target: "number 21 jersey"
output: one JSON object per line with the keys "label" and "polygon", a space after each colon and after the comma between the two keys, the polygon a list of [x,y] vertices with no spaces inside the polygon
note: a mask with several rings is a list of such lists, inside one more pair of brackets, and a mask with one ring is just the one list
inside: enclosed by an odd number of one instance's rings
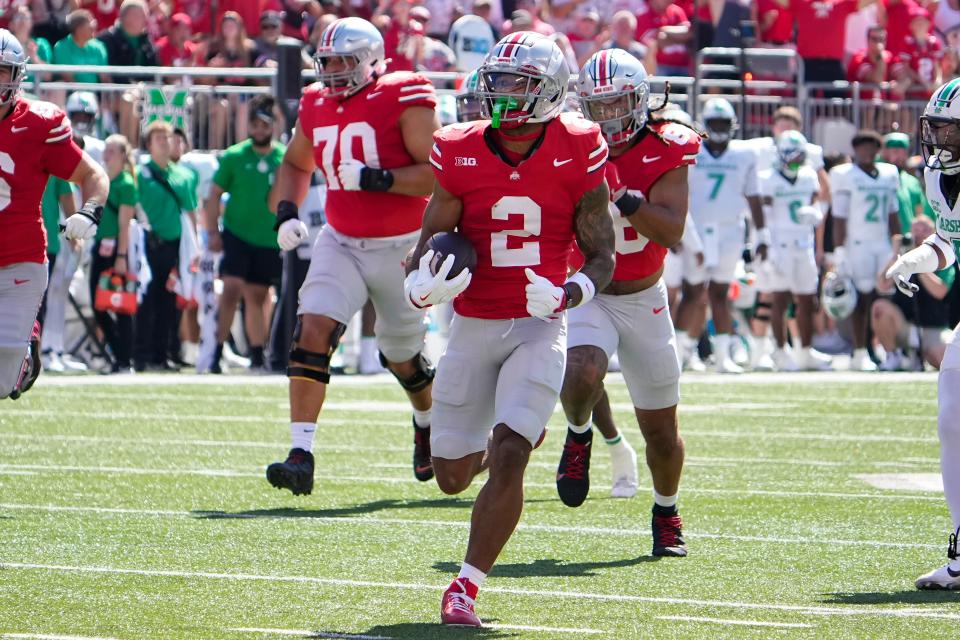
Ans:
{"label": "number 21 jersey", "polygon": [[434,133],[435,144],[430,158],[438,183],[447,191],[462,201],[463,207],[458,229],[471,241],[477,251],[478,261],[470,287],[453,302],[456,312],[464,316],[489,319],[527,318],[525,288],[528,281],[524,271],[527,267],[559,286],[565,281],[574,241],[574,219],[576,206],[585,193],[599,186],[603,180],[607,148],[597,125],[571,113],[556,117],[546,125],[544,134],[525,159],[514,166],[505,159],[493,142],[494,133],[487,121],[450,125]]}
{"label": "number 21 jersey", "polygon": [[420,229],[427,197],[413,196],[385,192],[349,191],[342,189],[336,170],[343,160],[355,159],[372,168],[393,169],[416,164],[405,147],[399,121],[405,110],[412,107],[436,108],[437,102],[433,86],[423,75],[405,72],[396,72],[381,76],[353,95],[342,100],[325,97],[325,89],[318,83],[305,89],[300,105],[300,126],[312,145],[316,164],[324,173],[328,190],[326,205],[327,222],[338,232],[351,237],[378,238],[404,235]]}

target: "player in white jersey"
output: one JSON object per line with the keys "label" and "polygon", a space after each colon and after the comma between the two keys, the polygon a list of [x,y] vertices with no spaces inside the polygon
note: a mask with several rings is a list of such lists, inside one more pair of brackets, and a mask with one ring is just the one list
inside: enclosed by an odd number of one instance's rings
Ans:
{"label": "player in white jersey", "polygon": [[[960,245],[960,209],[957,205],[960,194],[960,79],[953,79],[938,89],[931,98],[920,120],[922,148],[926,165],[925,174],[926,196],[937,215],[936,232],[921,245],[901,256],[887,272],[886,277],[892,279],[904,294],[911,295],[918,290],[918,285],[909,280],[914,274],[934,272],[954,264]],[[953,521],[953,532],[949,539],[947,564],[918,578],[915,585],[921,589],[960,589],[960,558],[957,551],[957,536],[960,532],[960,343],[956,331],[948,342],[941,364],[938,385],[938,432],[941,449],[941,471],[945,496]]]}
{"label": "player in white jersey", "polygon": [[833,167],[829,175],[832,197],[834,259],[836,271],[852,278],[858,292],[857,303],[852,315],[854,351],[850,369],[860,371],[877,371],[877,366],[869,356],[867,350],[868,326],[871,307],[876,297],[877,277],[888,263],[894,250],[899,251],[901,232],[897,192],[899,185],[899,172],[894,165],[875,162],[883,143],[881,136],[876,131],[862,130],[852,138],[854,162]]}
{"label": "player in white jersey", "polygon": [[[756,370],[768,370],[774,367],[769,355],[770,349],[768,334],[772,295],[762,272],[758,273],[757,285],[759,293],[752,324],[752,328],[756,344],[751,353],[752,366]],[[800,110],[791,106],[777,108],[773,117],[772,131],[773,137],[756,138],[751,141],[757,153],[757,171],[777,168],[779,161],[775,141],[779,136],[788,131],[801,131],[803,122]],[[830,198],[828,175],[824,168],[823,151],[821,147],[808,142],[806,146],[805,164],[816,172],[820,183],[820,191],[817,205],[825,214]],[[754,241],[755,253],[763,260],[766,250],[764,243],[765,238],[755,237]],[[817,229],[818,247],[822,245],[822,228]],[[755,228],[761,227],[754,219]]]}
{"label": "player in white jersey", "polygon": [[[815,257],[815,229],[822,222],[823,214],[816,204],[820,188],[819,180],[814,170],[805,165],[806,139],[798,131],[787,131],[777,139],[778,163],[776,168],[761,171],[758,175],[759,190],[763,204],[762,220],[758,221],[757,233],[767,247],[763,270],[768,289],[773,291],[772,325],[777,347],[773,359],[778,370],[821,369],[829,368],[829,359],[811,349],[816,294],[819,282],[819,275]],[[796,359],[787,348],[785,315],[792,295],[796,307],[796,317],[802,349]]]}
{"label": "player in white jersey", "polygon": [[701,115],[708,136],[689,172],[690,196],[689,210],[701,239],[704,259],[701,266],[683,275],[693,294],[681,303],[677,316],[679,345],[690,348],[704,330],[708,299],[716,332],[715,351],[717,373],[742,373],[742,369],[731,359],[730,350],[733,322],[728,299],[729,287],[745,244],[746,214],[749,209],[754,217],[762,213],[756,178],[756,153],[752,144],[742,140],[731,139],[738,126],[735,112],[731,104],[722,97],[707,100]]}

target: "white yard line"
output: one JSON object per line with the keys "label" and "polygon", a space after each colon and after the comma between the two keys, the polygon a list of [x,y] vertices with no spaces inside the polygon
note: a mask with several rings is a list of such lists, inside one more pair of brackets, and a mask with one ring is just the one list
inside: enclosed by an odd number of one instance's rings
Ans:
{"label": "white yard line", "polygon": [[[941,609],[929,609],[882,607],[832,607],[812,605],[794,605],[774,603],[758,603],[647,596],[628,594],[606,594],[590,592],[546,590],[530,590],[489,586],[484,588],[485,593],[544,598],[681,605],[703,608],[722,608],[769,611],[786,611],[815,616],[850,616],[940,619],[960,621],[960,614]],[[339,579],[308,576],[289,576],[169,570],[151,570],[108,567],[1,562],[0,569],[14,569],[96,574],[111,574],[241,581],[282,582],[391,590],[438,591],[445,589],[446,585]]]}
{"label": "white yard line", "polygon": [[[263,477],[263,471],[235,469],[154,468],[68,465],[11,464],[0,463],[0,477],[8,472],[33,471],[39,474],[59,474],[63,472],[144,475],[173,475],[211,477]],[[745,496],[760,496],[790,498],[830,498],[845,499],[939,501],[943,499],[938,496],[903,494],[877,494],[838,492],[743,489],[727,489],[693,488],[685,487],[684,492],[690,494]],[[409,484],[424,485],[412,477],[387,477],[336,475],[316,478],[319,482],[339,483]],[[555,488],[555,483],[524,482],[526,488],[551,489]],[[640,491],[649,491],[652,487],[640,487]]]}
{"label": "white yard line", "polygon": [[[861,540],[827,539],[820,537],[813,538],[757,536],[684,531],[686,536],[695,539],[713,539],[778,544],[798,544],[900,548],[919,548],[940,549],[943,545],[926,543]],[[308,516],[297,521],[342,526],[410,526],[433,527],[442,529],[457,528],[468,529],[471,523],[465,518],[461,521],[367,517]],[[191,512],[185,511],[55,505],[40,505],[16,503],[0,503],[0,509],[31,511],[91,513],[125,515],[142,515],[164,517],[203,517],[206,511]],[[520,523],[517,528],[523,531],[578,535],[601,535],[637,537],[650,535],[650,530],[620,526],[575,526],[528,524]],[[251,514],[236,514],[209,512],[211,516],[226,519],[256,519],[262,517]]]}
{"label": "white yard line", "polygon": [[671,615],[669,616],[658,616],[654,618],[658,620],[710,623],[726,626],[745,626],[762,627],[785,628],[812,628],[814,625],[803,623],[795,623],[773,622],[733,619],[725,619],[705,617]]}

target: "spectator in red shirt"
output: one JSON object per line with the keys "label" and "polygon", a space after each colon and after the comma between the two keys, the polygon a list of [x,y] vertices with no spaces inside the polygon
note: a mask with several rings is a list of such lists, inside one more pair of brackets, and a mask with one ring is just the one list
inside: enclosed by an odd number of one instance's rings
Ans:
{"label": "spectator in red shirt", "polygon": [[789,8],[781,6],[776,0],[758,0],[757,6],[758,16],[758,25],[760,40],[767,45],[782,46],[793,42],[793,27],[794,17]]}
{"label": "spectator in red shirt", "polygon": [[794,14],[797,25],[797,50],[804,62],[804,82],[822,83],[845,80],[846,75],[843,63],[846,19],[849,15],[876,2],[878,0],[776,0],[780,5],[791,10]]}
{"label": "spectator in red shirt", "polygon": [[212,35],[217,31],[213,20],[214,18],[211,12],[211,2],[208,0],[174,0],[173,7],[174,13],[180,13],[185,14],[190,17],[192,26],[194,33],[206,35]]}
{"label": "spectator in red shirt", "polygon": [[656,48],[657,75],[666,76],[685,76],[690,74],[690,56],[688,46],[691,36],[690,23],[683,9],[667,0],[649,0],[647,10],[637,16],[637,40],[646,46]]}
{"label": "spectator in red shirt", "polygon": [[275,0],[219,0],[217,5],[218,19],[219,23],[225,12],[230,11],[236,12],[242,19],[247,31],[247,35],[252,38],[256,37],[260,34],[259,25],[259,19],[263,12],[267,10],[280,10],[279,3]]}
{"label": "spectator in red shirt", "polygon": [[931,22],[929,13],[924,7],[916,6],[912,11],[909,26],[911,33],[905,39],[900,53],[894,65],[893,73],[910,98],[927,99],[942,82],[942,64],[944,57],[943,44],[930,32]]}
{"label": "spectator in red shirt", "polygon": [[195,66],[197,44],[190,40],[193,30],[192,19],[185,13],[174,13],[169,20],[168,35],[159,38],[156,43],[161,66]]}
{"label": "spectator in red shirt", "polygon": [[[848,67],[847,81],[875,85],[891,81],[893,78],[891,73],[894,62],[894,55],[885,48],[887,37],[885,29],[880,26],[875,26],[868,29],[867,42],[867,47],[855,53],[851,59]],[[868,99],[881,97],[881,92],[867,89],[860,95]],[[896,92],[901,98],[903,92]]]}
{"label": "spectator in red shirt", "polygon": [[504,35],[522,30],[528,30],[536,32],[546,36],[551,36],[556,32],[555,28],[549,23],[544,21],[541,17],[543,12],[539,3],[535,0],[518,0],[516,3],[516,11],[522,11],[530,17],[530,24],[521,26],[512,24],[515,18],[511,13],[511,19],[504,22],[502,27]]}
{"label": "spectator in red shirt", "polygon": [[76,8],[86,9],[91,12],[100,30],[105,30],[114,25],[119,13],[120,0],[75,0],[75,4]]}
{"label": "spectator in red shirt", "polygon": [[920,5],[914,0],[882,0],[886,19],[885,23],[887,30],[888,39],[887,48],[896,56],[903,50],[905,38],[909,35],[910,14]]}
{"label": "spectator in red shirt", "polygon": [[414,71],[422,58],[424,33],[421,24],[410,18],[411,0],[381,0],[372,21],[383,34],[384,40],[385,57],[389,60],[386,72],[399,71]]}

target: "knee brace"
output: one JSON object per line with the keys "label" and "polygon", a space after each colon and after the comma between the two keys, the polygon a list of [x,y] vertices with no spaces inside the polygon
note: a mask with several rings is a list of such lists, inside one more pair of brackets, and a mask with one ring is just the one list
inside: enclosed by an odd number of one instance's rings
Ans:
{"label": "knee brace", "polygon": [[421,352],[414,357],[413,362],[416,370],[411,376],[404,378],[394,372],[389,368],[387,359],[381,350],[379,357],[381,365],[391,371],[403,389],[412,392],[418,392],[429,386],[432,382],[435,376],[436,371],[431,362]]}
{"label": "knee brace", "polygon": [[306,350],[299,347],[298,343],[302,329],[302,321],[298,318],[294,332],[287,370],[287,377],[293,379],[298,379],[328,384],[330,380],[329,368],[331,356],[335,351],[343,334],[347,328],[345,324],[339,322],[330,335],[328,352],[324,354]]}

